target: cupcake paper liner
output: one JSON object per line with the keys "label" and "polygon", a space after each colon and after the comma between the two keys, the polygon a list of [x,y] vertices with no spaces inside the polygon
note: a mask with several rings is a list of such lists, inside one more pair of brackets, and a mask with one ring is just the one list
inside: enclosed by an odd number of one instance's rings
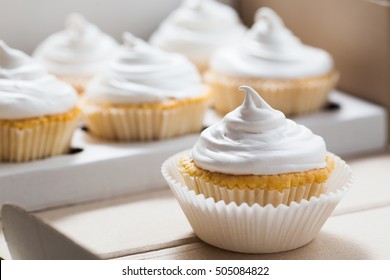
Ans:
{"label": "cupcake paper liner", "polygon": [[234,202],[226,204],[223,200],[215,201],[213,197],[208,198],[188,188],[177,166],[178,160],[186,153],[180,153],[166,160],[162,167],[162,173],[176,197],[183,211],[197,236],[207,243],[220,248],[233,251],[247,253],[269,253],[285,251],[300,247],[310,242],[320,230],[338,203],[352,184],[353,180],[351,171],[347,164],[337,156],[333,155],[335,162],[335,168],[326,183],[327,193],[316,197],[312,196],[309,200],[303,199],[299,203],[293,202],[288,206],[283,204],[274,207],[271,203],[264,206],[255,203],[250,206],[246,203],[238,205]]}
{"label": "cupcake paper liner", "polygon": [[317,110],[324,106],[331,91],[335,86],[339,78],[339,74],[335,71],[323,76],[302,79],[288,80],[269,80],[250,78],[231,77],[209,70],[205,75],[205,81],[210,85],[214,98],[214,108],[221,114],[225,114],[233,110],[243,103],[244,98],[243,94],[238,93],[238,87],[242,85],[248,85],[261,94],[265,101],[273,108],[281,111],[287,115],[297,115],[309,113]]}
{"label": "cupcake paper liner", "polygon": [[298,203],[303,199],[309,199],[314,196],[319,197],[322,193],[326,193],[326,185],[314,183],[312,184],[307,184],[303,186],[286,188],[281,191],[276,190],[256,189],[253,190],[249,189],[241,189],[237,188],[231,189],[225,187],[221,187],[211,182],[207,182],[198,177],[192,177],[187,174],[182,174],[187,187],[191,190],[195,190],[196,194],[203,194],[206,198],[211,197],[217,201],[222,200],[226,203],[234,202],[239,205],[243,203],[247,203],[250,206],[256,203],[262,206],[269,204],[276,206],[283,204],[289,205],[294,201]]}
{"label": "cupcake paper liner", "polygon": [[21,129],[8,124],[4,124],[0,122],[0,161],[11,162],[22,162],[40,159],[67,153],[69,150],[72,137],[74,130],[79,126],[79,117],[66,121],[51,121],[45,122],[32,126]]}
{"label": "cupcake paper liner", "polygon": [[120,108],[110,107],[102,109],[97,108],[90,110],[87,106],[84,110],[85,114],[85,121],[91,133],[101,138],[113,140],[124,141],[140,140],[145,141],[163,139],[200,131],[203,125],[203,120],[204,114],[208,106],[208,99],[202,102],[190,103],[167,109],[163,109],[125,108]]}

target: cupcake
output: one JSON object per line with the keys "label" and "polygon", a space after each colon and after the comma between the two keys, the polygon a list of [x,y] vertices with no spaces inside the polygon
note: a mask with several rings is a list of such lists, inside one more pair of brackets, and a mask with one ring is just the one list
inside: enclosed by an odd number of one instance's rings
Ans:
{"label": "cupcake", "polygon": [[309,129],[286,118],[282,112],[272,109],[251,87],[240,87],[247,92],[243,104],[227,115],[219,122],[203,131],[198,141],[191,151],[186,151],[170,158],[163,164],[162,173],[175,194],[196,234],[204,241],[221,248],[240,252],[259,253],[284,251],[300,247],[312,240],[351,184],[351,176],[349,168],[340,158],[327,152],[325,144],[321,137],[313,134]]}
{"label": "cupcake", "polygon": [[86,85],[94,75],[102,69],[104,65],[118,45],[115,40],[106,34],[102,33],[96,26],[88,22],[80,14],[70,14],[66,21],[66,30],[61,31],[50,36],[39,45],[34,52],[33,56],[44,65],[48,72],[54,75],[60,79],[70,84],[81,94],[84,90]]}
{"label": "cupcake", "polygon": [[209,102],[210,94],[207,87],[202,84],[201,78],[197,70],[189,60],[180,54],[164,52],[153,47],[129,33],[124,33],[124,39],[125,43],[118,51],[115,56],[108,64],[105,70],[92,81],[87,88],[85,98],[81,101],[86,123],[91,133],[99,138],[121,141],[141,140],[142,141],[163,139],[194,132],[199,132],[203,124],[203,117]]}
{"label": "cupcake", "polygon": [[205,75],[205,81],[210,85],[215,97],[214,106],[219,113],[224,115],[239,106],[243,100],[243,96],[235,93],[238,86],[245,84],[262,93],[262,97],[274,108],[281,111],[287,115],[295,115],[307,113],[318,110],[326,103],[328,95],[338,80],[339,74],[334,68],[332,57],[324,50],[305,45],[286,28],[281,18],[272,10],[268,8],[260,8],[256,14],[256,21],[239,45],[226,47],[217,51],[211,59],[210,70]]}
{"label": "cupcake", "polygon": [[48,74],[37,62],[22,52],[8,47],[4,42],[0,40],[0,162],[21,162],[35,160],[67,153],[69,149],[73,132],[78,125],[80,110],[76,108],[77,94],[73,87]]}
{"label": "cupcake", "polygon": [[216,49],[236,43],[243,35],[246,29],[242,24],[235,10],[229,6],[217,2],[213,0],[185,0],[180,7],[167,17],[153,34],[150,39],[151,44],[164,50],[181,53],[187,56],[198,68],[201,73],[205,71],[208,67],[209,58]]}

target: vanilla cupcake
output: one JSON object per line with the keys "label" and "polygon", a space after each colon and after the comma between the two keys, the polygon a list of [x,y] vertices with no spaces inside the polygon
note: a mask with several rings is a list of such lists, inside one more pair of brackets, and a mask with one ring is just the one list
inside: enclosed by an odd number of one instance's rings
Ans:
{"label": "vanilla cupcake", "polygon": [[215,246],[234,251],[255,253],[284,251],[302,246],[312,240],[351,184],[351,175],[348,166],[337,156],[327,153],[325,143],[321,137],[313,134],[309,129],[286,118],[282,112],[272,109],[251,87],[240,87],[247,92],[244,103],[226,116],[219,122],[204,130],[192,150],[174,156],[166,161],[162,168],[162,173],[179,201],[196,234],[203,240]]}
{"label": "vanilla cupcake", "polygon": [[66,153],[68,153],[73,132],[78,124],[80,112],[76,107],[77,97],[76,91],[69,85],[48,74],[37,62],[22,52],[8,47],[4,42],[0,40],[0,161],[11,162],[20,162],[40,159]]}
{"label": "vanilla cupcake", "polygon": [[240,45],[228,47],[221,49],[211,58],[210,71],[205,74],[205,81],[210,85],[215,97],[214,105],[217,111],[222,114],[226,114],[240,105],[244,97],[235,93],[238,86],[245,84],[262,93],[262,97],[274,108],[280,110],[287,115],[294,115],[308,113],[318,110],[326,103],[328,95],[335,85],[338,79],[338,74],[334,67],[332,57],[324,50],[305,45],[286,28],[281,18],[272,10],[268,8],[260,8],[256,14],[256,21]]}
{"label": "vanilla cupcake", "polygon": [[217,2],[213,0],[185,0],[179,8],[169,15],[152,35],[150,39],[151,44],[164,50],[181,53],[187,56],[198,68],[201,73],[205,71],[208,67],[209,58],[217,48],[225,46],[229,46],[238,42],[242,38],[246,28],[242,24],[235,10],[229,6]]}
{"label": "vanilla cupcake", "polygon": [[39,45],[34,52],[33,56],[44,65],[45,68],[52,74],[70,84],[81,94],[84,90],[86,85],[94,75],[104,68],[104,65],[118,45],[116,41],[108,35],[103,33],[94,25],[88,22],[80,14],[70,14],[66,21],[66,30],[61,31],[50,36]]}
{"label": "vanilla cupcake", "polygon": [[125,43],[118,51],[115,56],[109,63],[106,69],[89,84],[82,102],[82,108],[87,126],[92,134],[100,138],[123,141],[140,140],[154,140],[168,138],[189,133],[199,132],[203,124],[203,117],[209,102],[210,95],[207,87],[202,84],[201,78],[195,67],[187,58],[180,54],[165,52],[152,47],[140,39],[136,38],[129,33],[124,33],[124,39]]}
{"label": "vanilla cupcake", "polygon": [[325,183],[333,169],[334,165],[333,157],[327,154],[325,142],[321,137],[313,134],[307,127],[297,124],[293,121],[285,118],[283,113],[273,109],[250,87],[242,87],[246,92],[246,97],[243,104],[225,116],[222,121],[217,123],[203,131],[192,151],[192,156],[183,157],[178,164],[188,187],[196,191],[212,197],[216,200],[222,199],[227,203],[234,201],[238,204],[245,203],[251,205],[256,202],[262,206],[270,203],[276,206],[282,203],[288,205],[293,201],[299,202],[303,199],[309,199],[313,196],[318,196],[327,191]]}

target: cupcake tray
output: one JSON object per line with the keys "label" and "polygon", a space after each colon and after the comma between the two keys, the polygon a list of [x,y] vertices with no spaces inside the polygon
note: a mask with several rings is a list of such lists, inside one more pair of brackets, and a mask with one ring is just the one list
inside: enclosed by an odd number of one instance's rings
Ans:
{"label": "cupcake tray", "polygon": [[91,137],[82,128],[75,132],[72,143],[72,148],[69,154],[32,162],[22,163],[0,163],[0,208],[4,203],[11,202],[21,206],[30,211],[49,208],[56,206],[80,203],[90,201],[105,199],[122,195],[149,191],[154,189],[167,188],[166,184],[160,172],[161,165],[166,158],[184,149],[190,148],[198,138],[198,134],[193,134],[173,139],[156,142],[136,143],[117,143],[100,141]]}
{"label": "cupcake tray", "polygon": [[[70,154],[32,162],[18,164],[0,163],[0,206],[8,202],[19,205],[30,211],[115,197],[149,191],[157,189],[167,189],[168,187],[161,174],[160,169],[164,160],[176,153],[189,148],[197,141],[198,135],[194,134],[163,141],[142,143],[117,143],[101,141],[89,136],[84,130],[80,129],[75,133],[72,144],[73,149]],[[322,111],[294,119],[299,123],[302,123],[324,138],[327,144],[328,150],[342,157],[377,151],[384,150],[387,144],[386,135],[386,111],[380,107],[346,95],[341,92],[335,91],[330,95],[330,105]],[[206,114],[205,125],[210,125],[221,118],[211,110]]]}

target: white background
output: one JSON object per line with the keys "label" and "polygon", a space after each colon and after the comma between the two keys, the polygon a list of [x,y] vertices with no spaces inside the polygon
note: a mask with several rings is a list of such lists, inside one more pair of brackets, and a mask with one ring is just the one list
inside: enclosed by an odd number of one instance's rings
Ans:
{"label": "white background", "polygon": [[[291,261],[272,261],[258,260],[254,261],[242,260],[207,261],[201,260],[191,260],[185,261],[181,260],[167,261],[158,260],[150,261],[141,261],[52,261],[49,263],[46,261],[3,261],[1,264],[1,279],[8,280],[18,280],[22,279],[37,280],[64,280],[75,279],[114,280],[118,279],[123,280],[134,279],[149,280],[167,279],[172,280],[177,279],[181,280],[188,279],[222,279],[226,280],[233,279],[237,279],[241,280],[248,279],[252,280],[257,279],[291,279],[310,280],[314,279],[318,280],[341,279],[364,279],[387,280],[390,272],[389,265],[389,261],[314,261],[307,260]],[[207,269],[207,276],[123,276],[121,270],[128,267],[135,268],[144,267],[148,269],[168,268],[173,269],[178,267],[182,268],[183,272],[188,269]],[[264,267],[265,265],[269,268],[269,275],[222,275],[216,276],[217,267]]]}
{"label": "white background", "polygon": [[[121,42],[121,34],[125,31],[129,31],[138,36],[144,38],[148,38],[153,31],[166,16],[181,3],[181,0],[0,0],[0,39],[4,40],[9,46],[31,53],[38,43],[53,33],[63,29],[66,16],[72,12],[78,12],[82,14],[91,22],[97,25],[100,29],[109,34]],[[231,3],[231,0],[225,0],[219,2]]]}

